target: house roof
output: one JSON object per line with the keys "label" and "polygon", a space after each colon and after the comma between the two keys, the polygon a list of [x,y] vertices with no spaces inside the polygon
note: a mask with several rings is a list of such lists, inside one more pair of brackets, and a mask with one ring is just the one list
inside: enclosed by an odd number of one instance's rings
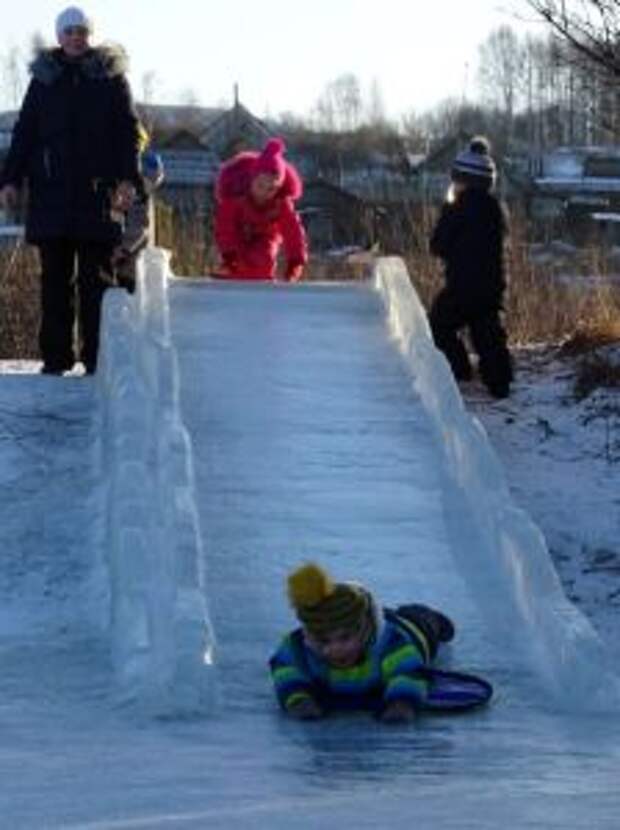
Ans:
{"label": "house roof", "polygon": [[207,123],[200,137],[203,142],[208,144],[212,138],[219,130],[223,122],[229,119],[232,127],[238,127],[251,126],[256,133],[263,138],[267,139],[272,135],[272,131],[268,127],[265,122],[255,116],[242,104],[238,102],[231,108],[222,110]]}
{"label": "house roof", "polygon": [[204,150],[187,150],[161,149],[159,153],[162,159],[165,175],[164,184],[170,186],[186,185],[199,186],[212,186],[221,161],[215,153]]}
{"label": "house roof", "polygon": [[540,192],[551,194],[591,193],[612,192],[616,193],[620,192],[620,178],[586,177],[547,177],[534,179],[536,187]]}
{"label": "house roof", "polygon": [[217,107],[206,107],[191,105],[161,105],[138,103],[136,107],[141,118],[153,128],[163,130],[172,130],[190,127],[203,130],[225,112],[227,108]]}

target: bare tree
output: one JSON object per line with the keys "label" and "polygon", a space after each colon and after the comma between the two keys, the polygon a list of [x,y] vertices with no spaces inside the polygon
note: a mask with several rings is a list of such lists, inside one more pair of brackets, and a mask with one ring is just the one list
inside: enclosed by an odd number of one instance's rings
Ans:
{"label": "bare tree", "polygon": [[424,153],[428,150],[429,140],[428,134],[422,118],[416,113],[412,111],[402,116],[400,124],[400,132],[403,138],[407,151],[411,153]]}
{"label": "bare tree", "polygon": [[143,74],[141,78],[142,98],[142,102],[146,104],[152,104],[155,102],[160,82],[156,72],[153,70],[149,70]]}
{"label": "bare tree", "polygon": [[561,40],[565,41],[574,52],[585,58],[605,74],[617,79],[620,75],[620,0],[548,0],[527,0],[528,5],[548,24]]}
{"label": "bare tree", "polygon": [[353,73],[346,73],[328,83],[315,106],[315,119],[319,129],[347,131],[355,130],[359,126],[362,109],[362,103],[359,80]]}
{"label": "bare tree", "polygon": [[513,120],[517,110],[522,104],[525,85],[525,54],[523,46],[515,32],[510,26],[504,25],[493,31],[480,47],[478,78],[479,83],[487,102],[503,114],[505,121],[506,133],[509,138],[512,133]]}
{"label": "bare tree", "polygon": [[573,73],[572,80],[577,90],[576,96],[573,89],[574,119],[584,121],[589,141],[608,140],[617,141],[620,136],[620,118],[619,114],[620,96],[617,87],[620,74],[620,0],[531,0],[527,0],[528,4],[549,26],[555,37],[562,47],[558,54],[565,66],[569,66]]}
{"label": "bare tree", "polygon": [[11,109],[15,109],[19,108],[25,91],[26,83],[25,61],[21,51],[18,47],[12,46],[2,60],[2,85],[4,90],[6,102]]}
{"label": "bare tree", "polygon": [[373,78],[370,89],[369,101],[367,110],[368,112],[367,118],[370,125],[379,126],[386,124],[386,115],[383,95],[379,80],[377,78]]}

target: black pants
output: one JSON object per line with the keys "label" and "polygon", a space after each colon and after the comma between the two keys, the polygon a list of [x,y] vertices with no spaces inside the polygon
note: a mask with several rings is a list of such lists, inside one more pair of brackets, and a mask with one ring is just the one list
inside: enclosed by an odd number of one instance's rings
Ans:
{"label": "black pants", "polygon": [[503,326],[501,309],[498,304],[476,305],[464,302],[445,288],[437,296],[430,311],[429,320],[435,344],[445,355],[457,380],[469,380],[472,376],[472,369],[466,348],[459,334],[462,329],[468,327],[473,347],[479,358],[479,369],[482,380],[492,394],[498,397],[505,397],[509,392],[509,388],[513,378],[512,362],[507,345],[507,336]]}
{"label": "black pants", "polygon": [[53,371],[63,371],[71,368],[75,362],[74,341],[74,328],[77,312],[79,319],[79,355],[88,372],[94,372],[96,367],[99,339],[101,303],[105,289],[112,284],[111,254],[112,246],[106,243],[61,238],[47,241],[38,244],[41,264],[41,323],[39,341],[41,355],[46,367]]}
{"label": "black pants", "polygon": [[446,643],[453,639],[455,632],[454,625],[448,617],[439,611],[426,605],[414,603],[398,606],[394,612],[399,616],[414,623],[424,635],[428,645],[431,659],[435,658],[440,643]]}

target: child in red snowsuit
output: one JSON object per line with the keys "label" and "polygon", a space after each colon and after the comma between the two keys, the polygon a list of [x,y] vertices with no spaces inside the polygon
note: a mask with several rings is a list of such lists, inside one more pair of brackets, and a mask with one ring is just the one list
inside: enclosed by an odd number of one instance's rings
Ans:
{"label": "child in red snowsuit", "polygon": [[280,139],[271,138],[261,153],[242,151],[222,166],[216,184],[215,238],[221,257],[221,265],[217,276],[233,279],[273,279],[275,275],[277,255],[282,244],[286,256],[285,279],[290,281],[300,280],[307,257],[307,246],[305,233],[294,203],[302,194],[302,182],[296,169],[283,158],[284,144]]}

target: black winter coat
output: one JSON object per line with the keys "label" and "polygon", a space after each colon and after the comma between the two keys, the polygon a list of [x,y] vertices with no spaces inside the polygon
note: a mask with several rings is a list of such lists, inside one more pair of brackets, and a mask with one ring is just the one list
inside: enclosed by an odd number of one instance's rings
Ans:
{"label": "black winter coat", "polygon": [[25,178],[29,182],[26,227],[28,241],[35,243],[59,237],[115,243],[119,240],[122,227],[110,214],[110,197],[121,180],[138,181],[138,123],[125,75],[126,61],[121,48],[107,47],[92,48],[78,60],[67,59],[61,49],[42,50],[30,67],[32,76],[14,131],[11,145],[0,181],[0,187],[8,183],[19,187]]}
{"label": "black winter coat", "polygon": [[458,300],[470,307],[475,306],[496,307],[501,306],[506,283],[504,252],[507,223],[506,214],[501,204],[493,194],[481,189],[467,188],[451,203],[445,203],[430,240],[431,252],[444,261],[446,287]]}

